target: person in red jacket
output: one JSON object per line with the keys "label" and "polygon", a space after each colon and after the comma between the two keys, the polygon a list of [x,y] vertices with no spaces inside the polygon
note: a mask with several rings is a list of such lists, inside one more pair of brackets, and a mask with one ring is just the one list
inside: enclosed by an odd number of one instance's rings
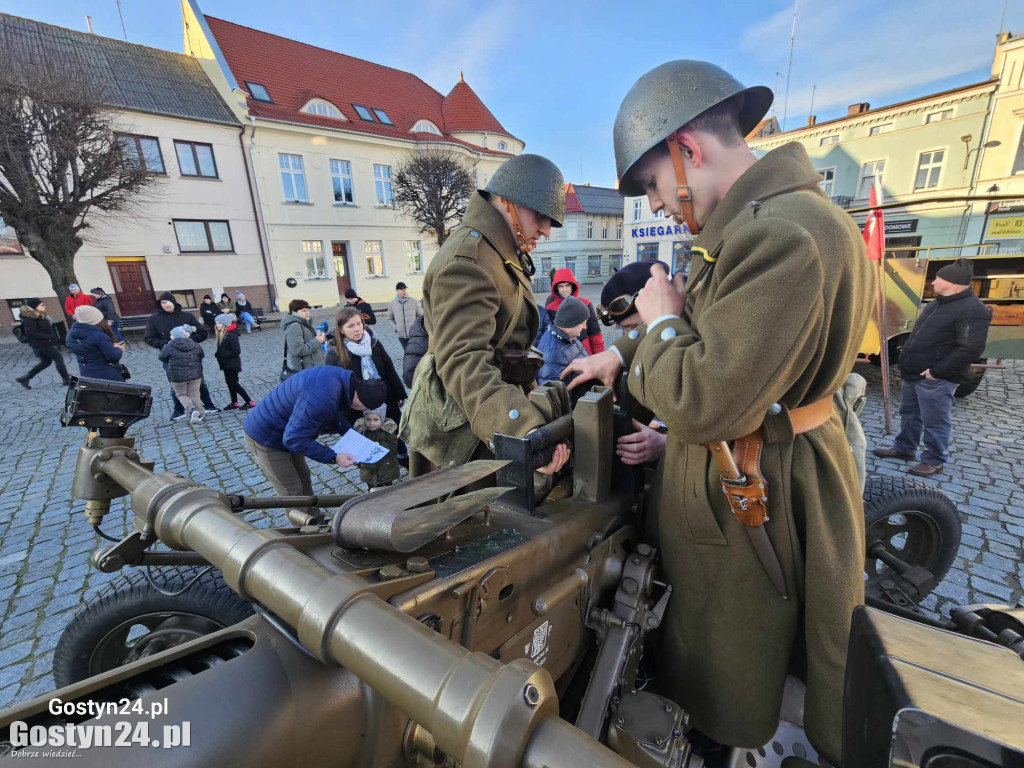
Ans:
{"label": "person in red jacket", "polygon": [[589,300],[579,295],[579,285],[571,270],[566,267],[555,271],[552,279],[551,298],[545,307],[552,321],[564,298],[571,296],[576,296],[588,307],[589,316],[586,326],[578,338],[590,356],[606,350],[596,311]]}
{"label": "person in red jacket", "polygon": [[83,293],[78,284],[73,283],[69,285],[69,294],[65,301],[65,311],[68,316],[73,317],[76,309],[81,306],[94,306],[94,302],[90,294]]}

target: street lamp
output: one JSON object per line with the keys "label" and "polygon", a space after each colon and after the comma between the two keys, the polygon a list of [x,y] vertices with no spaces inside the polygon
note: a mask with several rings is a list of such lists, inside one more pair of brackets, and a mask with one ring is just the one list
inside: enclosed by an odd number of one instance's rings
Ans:
{"label": "street lamp", "polygon": [[991,140],[970,150],[968,146],[973,137],[970,133],[960,137],[965,144],[965,158],[963,167],[963,171],[967,169],[971,153],[975,152],[982,148],[993,148],[1001,145],[1000,140]]}

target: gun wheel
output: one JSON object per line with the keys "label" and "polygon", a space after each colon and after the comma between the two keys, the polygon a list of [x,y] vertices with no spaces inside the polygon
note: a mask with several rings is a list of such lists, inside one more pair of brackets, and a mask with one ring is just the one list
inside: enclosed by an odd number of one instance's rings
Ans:
{"label": "gun wheel", "polygon": [[202,568],[187,566],[159,568],[155,580],[164,591],[173,592],[189,585],[181,594],[167,595],[153,587],[142,570],[134,570],[111,581],[95,594],[65,629],[55,649],[53,674],[57,688],[69,685],[174,647],[237,623],[252,615],[252,607],[229,588],[218,571],[213,570],[200,575]]}

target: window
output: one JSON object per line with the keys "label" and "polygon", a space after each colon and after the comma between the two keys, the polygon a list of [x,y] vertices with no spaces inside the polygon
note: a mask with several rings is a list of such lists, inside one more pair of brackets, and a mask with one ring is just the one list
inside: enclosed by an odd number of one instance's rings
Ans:
{"label": "window", "polygon": [[602,239],[608,239],[608,222],[603,220],[602,225]]}
{"label": "window", "polygon": [[360,119],[369,122],[374,122],[373,116],[365,106],[353,103],[352,105]]}
{"label": "window", "polygon": [[304,172],[303,159],[301,155],[279,154],[279,161],[285,201],[296,202],[308,202],[308,196]]}
{"label": "window", "polygon": [[1018,142],[1018,146],[1012,170],[1012,174],[1015,175],[1024,172],[1024,130],[1023,128]]}
{"label": "window", "polygon": [[658,258],[659,243],[655,242],[649,243],[637,243],[637,261],[656,259]]}
{"label": "window", "polygon": [[406,241],[407,260],[409,272],[423,272],[422,252],[421,241],[417,240]]}
{"label": "window", "polygon": [[872,126],[869,130],[869,136],[874,136],[879,135],[893,131],[893,123],[881,124],[883,125]]}
{"label": "window", "polygon": [[869,198],[870,191],[874,184],[875,175],[882,176],[885,164],[885,160],[879,160],[865,163],[862,169],[858,191],[858,198]]}
{"label": "window", "polygon": [[569,269],[574,277],[576,276],[576,256],[570,256],[565,258],[565,267]]}
{"label": "window", "polygon": [[609,256],[609,263],[610,273],[613,274],[618,271],[621,267],[623,255],[619,254],[614,254]]}
{"label": "window", "polygon": [[338,119],[344,119],[344,117],[334,105],[328,102],[321,100],[315,100],[308,103],[303,110],[307,113]]}
{"label": "window", "polygon": [[367,273],[371,276],[385,276],[384,259],[382,249],[382,241],[365,241],[365,251],[367,266]]}
{"label": "window", "polygon": [[218,173],[213,151],[212,145],[208,144],[175,140],[174,145],[179,165],[179,169],[182,176],[210,178],[218,178]]}
{"label": "window", "polygon": [[497,144],[497,149],[500,151],[507,151],[507,145],[504,141],[499,141]]}
{"label": "window", "polygon": [[193,309],[197,308],[194,292],[188,289],[184,289],[182,290],[171,290],[170,292],[174,298],[174,299],[182,308],[189,309]]}
{"label": "window", "polygon": [[820,139],[819,144],[820,147],[836,144],[839,142],[839,135],[830,135]]}
{"label": "window", "polygon": [[693,252],[682,242],[676,241],[672,243],[672,258],[671,267],[673,275],[681,271],[684,275],[684,279],[688,277],[690,272]]}
{"label": "window", "polygon": [[158,139],[154,137],[129,134],[120,134],[118,138],[127,160],[137,164],[149,172],[157,174],[166,174],[165,166],[161,152]]}
{"label": "window", "polygon": [[307,278],[324,278],[328,277],[327,268],[322,241],[302,241],[302,249],[305,257],[306,273]]}
{"label": "window", "polygon": [[616,239],[622,240],[622,229],[623,225],[621,221],[618,221],[616,225]]}
{"label": "window", "polygon": [[374,114],[381,123],[387,125],[394,125],[390,118],[385,111],[380,109],[374,108],[373,111]]}
{"label": "window", "polygon": [[635,199],[633,202],[633,220],[638,222],[641,218],[642,214],[642,199]]}
{"label": "window", "polygon": [[180,252],[188,253],[233,252],[233,245],[228,221],[182,220],[173,221]]}
{"label": "window", "polygon": [[593,229],[594,221],[587,221],[587,239],[593,239]]}
{"label": "window", "polygon": [[13,228],[6,225],[1,217],[0,220],[0,256],[23,255],[23,250],[17,235]]}
{"label": "window", "polygon": [[938,186],[944,158],[944,150],[934,150],[920,153],[914,187],[915,191],[934,188]]}
{"label": "window", "polygon": [[827,168],[823,169],[817,169],[821,178],[819,185],[827,197],[831,197],[833,192],[835,168]]}
{"label": "window", "polygon": [[353,184],[351,170],[351,166],[349,161],[331,159],[330,164],[334,202],[337,204],[354,204]]}
{"label": "window", "polygon": [[588,276],[600,276],[602,273],[602,257],[599,255],[588,255]]}
{"label": "window", "polygon": [[925,123],[927,124],[936,123],[951,119],[953,115],[953,109],[950,108],[939,111],[930,113],[926,115]]}
{"label": "window", "polygon": [[391,176],[391,166],[373,165],[374,173],[376,197],[378,205],[385,206],[394,206]]}
{"label": "window", "polygon": [[418,120],[412,128],[412,132],[419,132],[428,133],[436,135],[441,135],[440,130],[430,120]]}
{"label": "window", "polygon": [[541,275],[546,278],[550,277],[552,270],[552,259],[549,257],[541,257]]}
{"label": "window", "polygon": [[665,214],[664,207],[657,212],[656,217],[656,218],[660,219],[664,219],[665,218]]}
{"label": "window", "polygon": [[274,103],[265,87],[261,84],[248,81],[244,81],[252,98],[256,101],[268,103]]}

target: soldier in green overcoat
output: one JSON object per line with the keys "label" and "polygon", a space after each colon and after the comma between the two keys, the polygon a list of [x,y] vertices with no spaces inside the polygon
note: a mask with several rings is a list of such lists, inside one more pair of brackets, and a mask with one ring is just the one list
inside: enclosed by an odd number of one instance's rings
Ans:
{"label": "soldier in green overcoat", "polygon": [[[401,437],[415,452],[410,458],[410,474],[416,476],[433,467],[459,464],[492,451],[494,432],[520,437],[548,422],[552,415],[543,413],[527,398],[528,383],[505,382],[495,359],[496,349],[528,351],[538,331],[539,316],[531,285],[534,268],[529,255],[542,235],[550,235],[551,227],[560,227],[564,214],[565,182],[554,163],[538,155],[524,154],[509,159],[496,171],[486,188],[473,194],[462,222],[440,248],[427,270],[423,287],[424,324],[428,335],[428,354],[420,361],[402,418]],[[557,472],[569,458],[569,446],[559,445],[544,472]]]}
{"label": "soldier in green overcoat", "polygon": [[[754,748],[767,743],[777,726],[785,678],[789,671],[807,682],[805,729],[816,749],[835,765],[840,761],[844,669],[852,610],[863,602],[864,522],[858,477],[842,423],[828,403],[850,373],[874,303],[873,277],[856,223],[825,196],[804,147],[790,142],[756,159],[744,139],[765,115],[773,97],[767,87],[746,88],[719,68],[703,61],[672,61],[645,74],[626,95],[615,122],[614,137],[620,192],[625,196],[647,195],[653,212],[663,211],[697,235],[695,263],[682,296],[659,267],[634,301],[644,326],[627,334],[606,353],[574,362],[567,369],[611,383],[625,365],[631,393],[668,426],[667,445],[652,491],[651,534],[660,546],[664,573],[674,588],[663,628],[664,652],[658,657],[660,689],[691,713],[693,726],[723,745]],[[735,444],[759,448],[761,483],[749,499],[724,486],[713,444],[744,438]],[[747,521],[745,509],[763,502],[768,521]],[[736,459],[756,468],[757,452]]]}

